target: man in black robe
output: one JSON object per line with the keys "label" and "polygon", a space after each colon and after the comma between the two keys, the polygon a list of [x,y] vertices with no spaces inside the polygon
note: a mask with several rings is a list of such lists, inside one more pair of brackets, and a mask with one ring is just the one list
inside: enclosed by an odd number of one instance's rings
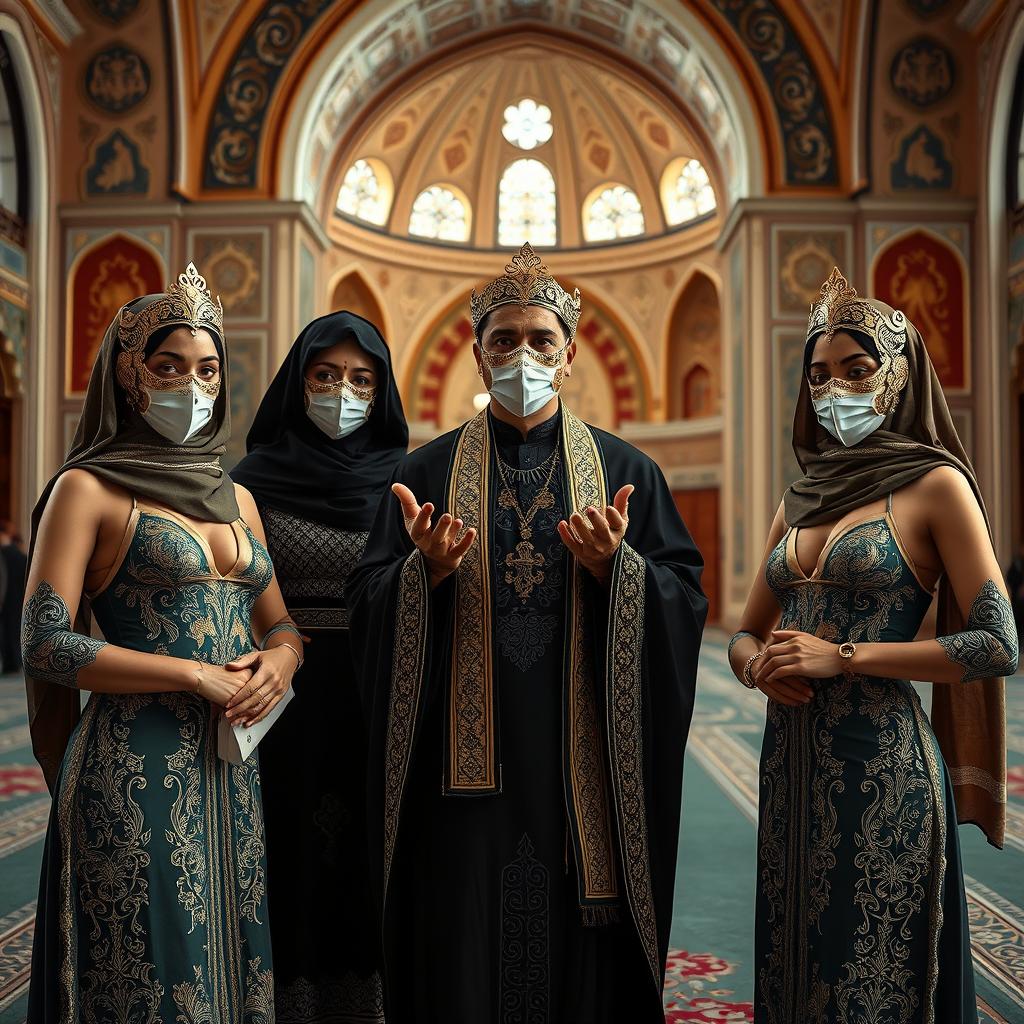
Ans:
{"label": "man in black robe", "polygon": [[477,366],[493,400],[475,419],[406,456],[395,473],[392,500],[383,502],[348,591],[354,648],[370,727],[370,839],[383,921],[386,1014],[389,1024],[631,1024],[663,1020],[661,992],[671,919],[684,753],[706,604],[699,582],[702,563],[655,463],[630,445],[575,418],[557,396],[575,357],[580,298],[563,291],[528,245],[471,304]]}

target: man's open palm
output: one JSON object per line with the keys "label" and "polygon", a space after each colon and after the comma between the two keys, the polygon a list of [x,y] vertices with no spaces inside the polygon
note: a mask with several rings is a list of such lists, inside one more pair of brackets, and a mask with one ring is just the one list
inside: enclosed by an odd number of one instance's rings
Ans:
{"label": "man's open palm", "polygon": [[440,582],[457,569],[476,536],[476,530],[471,528],[459,537],[464,525],[462,519],[455,519],[448,513],[444,513],[435,525],[430,521],[435,507],[429,502],[420,506],[413,492],[405,485],[397,483],[392,486],[392,491],[401,504],[406,528],[412,541],[421,552],[427,563],[432,587],[436,587]]}

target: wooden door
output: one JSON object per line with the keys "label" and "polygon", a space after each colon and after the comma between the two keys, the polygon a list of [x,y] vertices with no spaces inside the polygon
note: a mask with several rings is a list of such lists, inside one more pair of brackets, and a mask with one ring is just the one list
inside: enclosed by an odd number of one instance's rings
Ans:
{"label": "wooden door", "polygon": [[708,622],[717,624],[720,614],[720,571],[719,488],[674,491],[673,496],[677,507],[696,545],[704,558],[705,566],[702,578],[702,585],[709,602]]}

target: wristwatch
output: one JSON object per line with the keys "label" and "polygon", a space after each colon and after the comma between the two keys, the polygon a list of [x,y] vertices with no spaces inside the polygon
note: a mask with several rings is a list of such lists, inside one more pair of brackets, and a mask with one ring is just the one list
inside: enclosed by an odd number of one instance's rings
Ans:
{"label": "wristwatch", "polygon": [[838,646],[838,654],[846,663],[843,669],[844,675],[849,676],[853,674],[852,670],[851,661],[856,652],[856,646],[854,643],[847,641]]}

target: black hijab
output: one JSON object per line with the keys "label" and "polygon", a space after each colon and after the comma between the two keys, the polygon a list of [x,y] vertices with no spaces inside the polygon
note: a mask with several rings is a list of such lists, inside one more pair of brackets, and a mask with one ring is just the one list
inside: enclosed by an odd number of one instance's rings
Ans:
{"label": "black hijab", "polygon": [[[408,430],[392,368],[389,348],[374,324],[348,311],[338,311],[312,321],[297,338],[260,404],[247,438],[247,454],[230,473],[233,479],[252,491],[258,503],[326,525],[351,531],[369,531],[384,488],[408,446]],[[376,395],[368,421],[348,436],[332,441],[309,419],[305,407],[305,370],[314,355],[347,339],[352,337],[373,360],[377,373]]]}

